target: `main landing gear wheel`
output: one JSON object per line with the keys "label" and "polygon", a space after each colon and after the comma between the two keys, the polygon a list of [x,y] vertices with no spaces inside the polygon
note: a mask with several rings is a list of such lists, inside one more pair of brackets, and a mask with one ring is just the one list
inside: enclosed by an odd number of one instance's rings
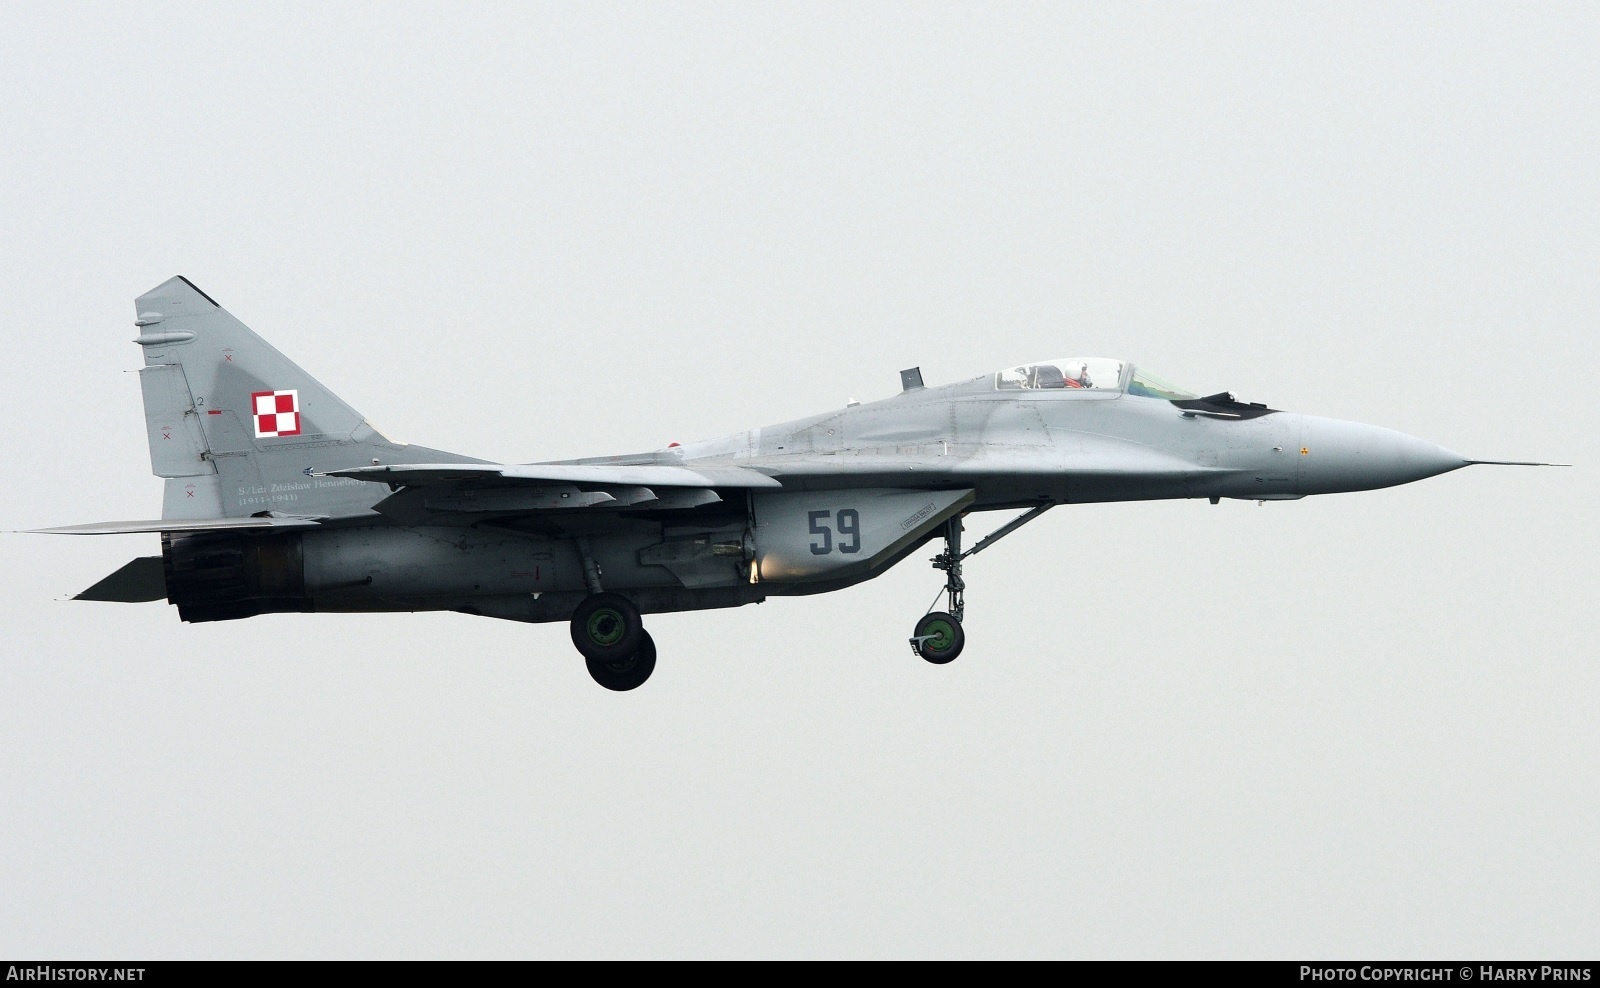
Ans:
{"label": "main landing gear wheel", "polygon": [[645,634],[638,609],[627,598],[614,593],[601,592],[592,594],[580,603],[571,618],[571,637],[576,648],[590,661],[613,662],[630,658],[640,649]]}
{"label": "main landing gear wheel", "polygon": [[651,675],[656,663],[656,650],[653,640],[647,631],[642,630],[638,649],[632,654],[623,658],[611,660],[590,658],[586,660],[589,674],[601,686],[612,691],[630,691],[642,685]]}
{"label": "main landing gear wheel", "polygon": [[960,622],[950,613],[934,611],[925,615],[916,625],[913,638],[918,654],[929,663],[944,664],[953,661],[963,651],[965,635]]}

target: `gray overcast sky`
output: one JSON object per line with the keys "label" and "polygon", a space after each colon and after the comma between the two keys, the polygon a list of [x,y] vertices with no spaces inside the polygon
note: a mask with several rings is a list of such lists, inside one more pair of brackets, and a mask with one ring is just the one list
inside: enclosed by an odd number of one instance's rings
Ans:
{"label": "gray overcast sky", "polygon": [[529,460],[654,448],[892,394],[900,368],[920,363],[930,384],[1065,353],[1123,355],[1187,387],[1393,427],[1478,457],[1574,460],[1571,471],[1475,468],[1395,490],[1265,505],[1191,501],[1063,508],[971,564],[967,652],[945,668],[912,657],[904,641],[940,582],[920,554],[877,581],[835,595],[650,619],[662,660],[646,688],[620,696],[593,686],[561,625],[526,626],[454,615],[282,615],[188,627],[169,606],[55,602],[157,545],[154,537],[0,536],[0,955],[16,957],[735,956],[1592,957],[1600,932],[1600,681],[1595,644],[1594,394],[1600,291],[1600,9],[1593,4],[860,5],[9,4],[0,11],[0,294],[4,294],[5,528],[152,516],[160,507],[142,430],[130,299],[182,272],[395,437],[496,459]]}

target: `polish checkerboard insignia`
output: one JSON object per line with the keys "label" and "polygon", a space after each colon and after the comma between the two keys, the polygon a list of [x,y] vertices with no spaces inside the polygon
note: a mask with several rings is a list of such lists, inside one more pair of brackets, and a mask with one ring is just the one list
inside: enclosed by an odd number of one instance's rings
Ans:
{"label": "polish checkerboard insignia", "polygon": [[251,399],[256,438],[268,438],[300,435],[301,425],[297,390],[279,390],[252,393]]}

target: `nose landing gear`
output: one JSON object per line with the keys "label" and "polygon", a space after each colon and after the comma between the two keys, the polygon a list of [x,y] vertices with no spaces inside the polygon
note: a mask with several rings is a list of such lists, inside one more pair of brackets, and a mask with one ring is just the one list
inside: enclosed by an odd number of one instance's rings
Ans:
{"label": "nose landing gear", "polygon": [[930,611],[917,622],[913,636],[909,641],[913,652],[930,663],[943,664],[953,661],[964,648],[965,636],[963,628],[965,582],[962,576],[962,561],[1040,516],[1051,507],[1053,503],[1043,503],[1014,518],[978,542],[972,549],[962,552],[960,546],[962,520],[959,515],[946,521],[944,530],[945,550],[931,560],[933,567],[946,572],[946,587],[940,592],[948,598],[948,611]]}
{"label": "nose landing gear", "polygon": [[931,560],[933,567],[946,572],[946,585],[942,593],[948,597],[947,611],[930,611],[917,622],[910,643],[914,652],[929,663],[944,664],[954,660],[963,649],[965,636],[961,624],[964,613],[964,581],[961,568],[964,557],[960,550],[960,538],[963,526],[959,515],[945,521],[945,550]]}

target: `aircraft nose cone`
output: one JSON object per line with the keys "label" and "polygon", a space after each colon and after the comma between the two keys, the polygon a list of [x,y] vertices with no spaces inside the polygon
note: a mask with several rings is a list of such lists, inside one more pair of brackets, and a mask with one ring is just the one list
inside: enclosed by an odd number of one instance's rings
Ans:
{"label": "aircraft nose cone", "polygon": [[1332,493],[1383,488],[1417,481],[1466,466],[1468,461],[1459,454],[1422,439],[1384,428],[1339,420],[1308,418],[1304,426],[1301,483],[1303,493]]}

